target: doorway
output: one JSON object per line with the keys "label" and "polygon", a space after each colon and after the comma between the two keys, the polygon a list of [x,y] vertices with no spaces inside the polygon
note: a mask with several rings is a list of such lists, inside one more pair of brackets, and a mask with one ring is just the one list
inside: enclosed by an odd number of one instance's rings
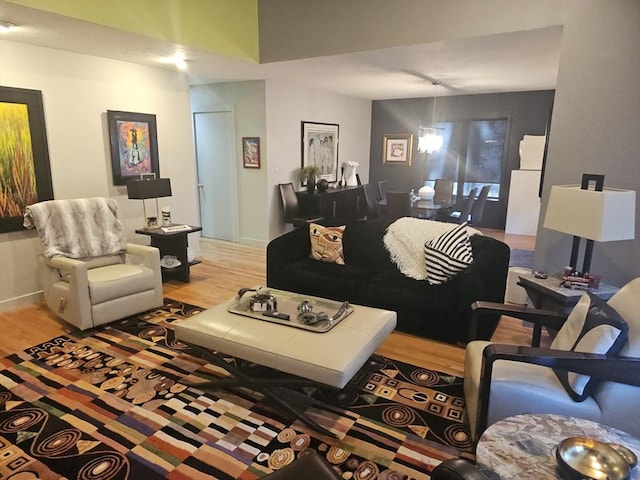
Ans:
{"label": "doorway", "polygon": [[194,113],[194,129],[196,153],[200,217],[203,237],[238,242],[237,187],[236,189],[234,113],[232,109],[218,111]]}

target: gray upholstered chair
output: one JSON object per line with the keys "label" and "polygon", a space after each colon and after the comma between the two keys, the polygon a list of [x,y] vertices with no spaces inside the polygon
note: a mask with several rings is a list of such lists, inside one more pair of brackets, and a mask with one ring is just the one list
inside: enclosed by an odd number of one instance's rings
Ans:
{"label": "gray upholstered chair", "polygon": [[[597,422],[640,436],[640,277],[628,283],[605,303],[584,295],[568,317],[557,313],[517,306],[478,302],[473,305],[476,322],[480,322],[482,313],[498,313],[533,322],[537,329],[543,326],[559,331],[549,349],[543,348],[493,344],[483,341],[474,341],[467,344],[465,356],[464,391],[472,434],[476,440],[486,427],[504,418],[523,413],[550,413],[581,418]],[[589,377],[599,381],[590,392],[582,390]],[[620,351],[616,354],[607,346],[616,343]],[[627,328],[626,341],[620,332]],[[581,394],[585,400],[572,399]],[[568,339],[572,347],[566,348]]]}
{"label": "gray upholstered chair", "polygon": [[94,327],[163,305],[163,294],[159,250],[154,247],[127,243],[123,228],[117,217],[117,203],[112,199],[100,198],[43,201],[28,207],[25,213],[25,227],[36,227],[43,246],[43,253],[38,256],[38,273],[47,306],[60,318],[82,330]]}

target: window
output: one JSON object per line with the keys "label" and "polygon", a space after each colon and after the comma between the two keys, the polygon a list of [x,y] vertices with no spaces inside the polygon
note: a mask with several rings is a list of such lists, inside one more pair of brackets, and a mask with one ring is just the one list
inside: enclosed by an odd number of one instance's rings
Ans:
{"label": "window", "polygon": [[427,174],[428,182],[432,187],[436,178],[450,178],[454,180],[454,192],[459,196],[466,196],[472,188],[480,188],[484,185],[492,185],[488,198],[498,199],[500,195],[505,143],[507,132],[507,118],[494,119],[470,120],[456,122],[445,122],[438,124],[442,131],[444,139],[443,146],[440,152],[435,152],[428,157],[427,164]]}

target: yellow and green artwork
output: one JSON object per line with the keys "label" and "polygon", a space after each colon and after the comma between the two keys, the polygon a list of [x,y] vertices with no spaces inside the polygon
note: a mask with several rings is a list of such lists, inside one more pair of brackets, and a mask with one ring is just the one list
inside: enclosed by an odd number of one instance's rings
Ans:
{"label": "yellow and green artwork", "polygon": [[4,86],[0,86],[0,233],[23,230],[23,216],[27,206],[42,201],[54,199],[53,192],[46,133],[42,95],[42,91]]}
{"label": "yellow and green artwork", "polygon": [[27,104],[0,102],[0,217],[13,217],[22,215],[26,206],[37,201],[36,178],[28,108]]}

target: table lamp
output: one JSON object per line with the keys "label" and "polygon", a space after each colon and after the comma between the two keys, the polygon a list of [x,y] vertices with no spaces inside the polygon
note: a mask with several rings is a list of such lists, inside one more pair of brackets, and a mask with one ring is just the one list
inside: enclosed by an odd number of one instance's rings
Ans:
{"label": "table lamp", "polygon": [[553,230],[574,235],[569,265],[576,272],[581,238],[587,238],[582,274],[590,273],[592,255],[594,241],[602,242],[635,239],[635,215],[636,191],[604,188],[604,175],[584,174],[581,185],[553,185],[551,189],[543,226]]}
{"label": "table lamp", "polygon": [[[158,222],[159,212],[158,197],[167,197],[172,195],[170,179],[166,178],[152,178],[148,179],[131,180],[127,182],[127,193],[129,199],[143,199],[143,208],[145,220],[145,228],[159,228]],[[156,198],[156,217],[148,217],[146,212],[145,199]]]}

